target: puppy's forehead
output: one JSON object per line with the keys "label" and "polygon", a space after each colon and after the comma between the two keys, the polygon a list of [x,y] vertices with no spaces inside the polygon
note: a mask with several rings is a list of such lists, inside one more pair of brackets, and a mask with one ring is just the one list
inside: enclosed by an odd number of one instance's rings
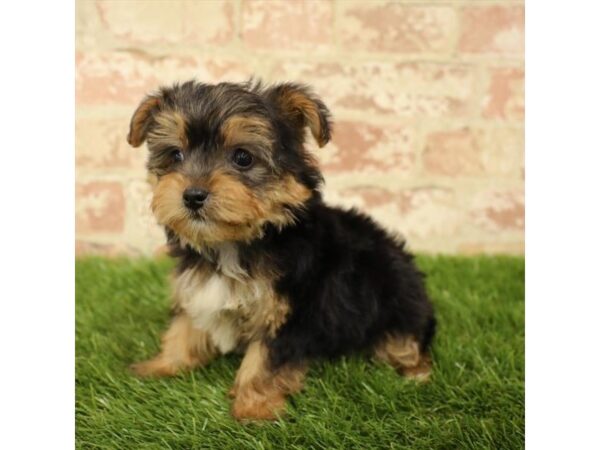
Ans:
{"label": "puppy's forehead", "polygon": [[240,134],[242,128],[253,128],[255,134],[258,131],[267,132],[269,121],[269,111],[264,101],[260,96],[241,85],[226,83],[215,85],[205,85],[201,84],[191,85],[185,84],[169,93],[166,99],[169,106],[175,110],[180,112],[186,123],[187,137],[190,147],[199,146],[223,138],[223,134],[229,134],[229,141],[235,134],[234,129],[240,129]]}

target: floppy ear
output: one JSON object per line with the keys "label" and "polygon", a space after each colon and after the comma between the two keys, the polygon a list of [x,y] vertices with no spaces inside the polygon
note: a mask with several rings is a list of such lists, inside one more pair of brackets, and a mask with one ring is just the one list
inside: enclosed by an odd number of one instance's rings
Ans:
{"label": "floppy ear", "polygon": [[154,114],[159,110],[161,102],[160,98],[155,95],[149,95],[142,101],[132,116],[130,123],[130,129],[127,138],[128,143],[134,147],[139,147],[145,140],[153,120]]}
{"label": "floppy ear", "polygon": [[322,147],[329,142],[331,135],[331,125],[330,112],[324,103],[306,86],[293,83],[285,83],[274,86],[270,90],[270,95],[280,111],[285,117],[289,121],[299,128],[303,128],[308,126],[319,147]]}

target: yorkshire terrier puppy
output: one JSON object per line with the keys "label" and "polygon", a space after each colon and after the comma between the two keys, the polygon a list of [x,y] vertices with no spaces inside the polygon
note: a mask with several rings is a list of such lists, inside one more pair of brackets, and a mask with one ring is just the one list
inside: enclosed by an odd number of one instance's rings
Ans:
{"label": "yorkshire terrier puppy", "polygon": [[434,313],[423,283],[423,278],[401,240],[392,236],[366,216],[354,210],[346,210],[325,205],[320,190],[323,179],[314,156],[304,147],[307,127],[321,148],[331,139],[330,113],[322,101],[306,86],[290,83],[267,86],[255,83],[209,85],[192,81],[162,89],[142,101],[131,119],[128,142],[136,148],[146,141],[150,152],[147,166],[153,186],[152,210],[157,220],[165,228],[170,254],[178,260],[173,283],[173,319],[162,340],[162,351],[153,359],[131,366],[139,376],[167,376],[209,363],[216,356],[235,351],[245,354],[230,393],[233,399],[232,414],[237,419],[274,419],[285,410],[285,397],[300,390],[309,360],[332,357],[359,351],[367,352],[393,366],[401,375],[425,379],[430,372],[429,348],[436,329]]}

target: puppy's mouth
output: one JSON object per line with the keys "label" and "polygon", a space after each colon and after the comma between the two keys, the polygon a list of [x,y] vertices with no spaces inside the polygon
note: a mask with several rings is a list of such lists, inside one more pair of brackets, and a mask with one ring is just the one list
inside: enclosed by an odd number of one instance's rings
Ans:
{"label": "puppy's mouth", "polygon": [[207,220],[206,215],[201,211],[203,210],[188,210],[188,217],[190,221],[195,222],[204,222]]}
{"label": "puppy's mouth", "polygon": [[245,222],[227,221],[213,215],[206,209],[192,210],[188,209],[186,211],[185,219],[191,226],[201,227],[196,229],[201,229],[205,231],[209,228],[220,227],[239,227],[243,228],[251,226],[251,224]]}

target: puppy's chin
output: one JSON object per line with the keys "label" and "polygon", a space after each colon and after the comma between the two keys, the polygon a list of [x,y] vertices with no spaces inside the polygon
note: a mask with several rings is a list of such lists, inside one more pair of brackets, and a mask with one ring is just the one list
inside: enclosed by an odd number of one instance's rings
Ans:
{"label": "puppy's chin", "polygon": [[261,237],[262,233],[262,227],[258,225],[248,224],[231,224],[214,222],[209,219],[191,219],[178,224],[177,228],[173,228],[176,234],[179,236],[183,243],[187,243],[196,248],[214,247],[220,244],[230,242],[245,242]]}

